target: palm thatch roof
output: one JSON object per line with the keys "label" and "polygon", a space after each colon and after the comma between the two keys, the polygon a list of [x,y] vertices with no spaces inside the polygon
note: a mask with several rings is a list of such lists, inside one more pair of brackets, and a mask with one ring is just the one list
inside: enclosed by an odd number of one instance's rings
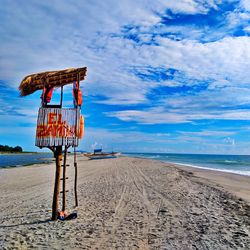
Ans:
{"label": "palm thatch roof", "polygon": [[49,86],[60,87],[74,82],[80,80],[78,81],[84,80],[84,79],[86,75],[87,67],[83,67],[81,68],[74,68],[56,71],[50,71],[29,75],[24,78],[20,84],[19,88],[21,96],[25,96],[34,93],[35,91],[43,89],[45,87]]}

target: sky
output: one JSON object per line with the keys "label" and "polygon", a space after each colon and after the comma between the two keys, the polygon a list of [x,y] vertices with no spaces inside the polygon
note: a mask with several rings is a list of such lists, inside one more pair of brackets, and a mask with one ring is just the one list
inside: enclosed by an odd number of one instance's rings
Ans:
{"label": "sky", "polygon": [[[250,0],[153,0],[119,0],[94,1],[58,0],[1,0],[0,21],[0,144],[13,146],[20,145],[25,150],[42,151],[35,147],[35,137],[37,113],[40,103],[40,91],[25,97],[19,97],[18,86],[26,75],[43,71],[88,66],[87,79],[81,82],[84,103],[81,109],[85,119],[85,138],[80,142],[79,149],[89,151],[96,147],[101,147],[105,150],[116,150],[126,152],[193,153],[222,154],[250,154],[250,80],[249,76],[250,62]],[[71,86],[65,88],[65,107],[72,107]],[[55,103],[59,93],[54,94]]]}

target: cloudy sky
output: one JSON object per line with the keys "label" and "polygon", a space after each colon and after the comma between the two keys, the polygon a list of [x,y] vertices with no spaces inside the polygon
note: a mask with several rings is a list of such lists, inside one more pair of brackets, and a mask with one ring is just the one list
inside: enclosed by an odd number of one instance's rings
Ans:
{"label": "cloudy sky", "polygon": [[[0,20],[0,144],[21,145],[26,150],[39,150],[34,145],[37,111],[40,104],[40,92],[21,99],[17,90],[20,82],[26,75],[42,71],[87,66],[89,71],[86,80],[82,82],[82,90],[84,94],[84,103],[82,112],[85,116],[85,137],[79,148],[88,151],[96,145],[100,145],[107,150],[111,149],[132,152],[218,153],[225,154],[250,154],[250,80],[249,76],[250,62],[250,0],[153,0],[119,0],[94,1],[52,0],[1,0]],[[67,87],[65,105],[71,106],[71,89]]]}

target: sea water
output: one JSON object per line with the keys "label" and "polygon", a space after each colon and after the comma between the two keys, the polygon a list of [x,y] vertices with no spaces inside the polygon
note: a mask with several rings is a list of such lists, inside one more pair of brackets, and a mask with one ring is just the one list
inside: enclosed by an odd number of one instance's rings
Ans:
{"label": "sea water", "polygon": [[20,154],[16,154],[12,153],[14,154],[0,154],[0,168],[13,167],[17,167],[34,164],[39,163],[47,163],[52,161],[53,154],[51,153],[40,153]]}
{"label": "sea water", "polygon": [[154,153],[126,153],[127,156],[147,158],[153,159],[165,162],[174,163],[176,164],[199,168],[215,170],[225,172],[233,173],[237,174],[250,176],[250,156],[246,155],[219,155],[197,154],[176,154]]}

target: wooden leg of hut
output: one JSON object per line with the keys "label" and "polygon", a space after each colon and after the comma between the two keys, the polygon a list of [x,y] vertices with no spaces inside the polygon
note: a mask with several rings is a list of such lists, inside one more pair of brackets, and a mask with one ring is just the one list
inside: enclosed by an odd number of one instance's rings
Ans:
{"label": "wooden leg of hut", "polygon": [[52,209],[52,220],[57,220],[58,214],[59,201],[60,187],[60,178],[61,166],[62,150],[62,146],[57,146],[55,151],[56,165],[55,183],[54,190],[53,200]]}

